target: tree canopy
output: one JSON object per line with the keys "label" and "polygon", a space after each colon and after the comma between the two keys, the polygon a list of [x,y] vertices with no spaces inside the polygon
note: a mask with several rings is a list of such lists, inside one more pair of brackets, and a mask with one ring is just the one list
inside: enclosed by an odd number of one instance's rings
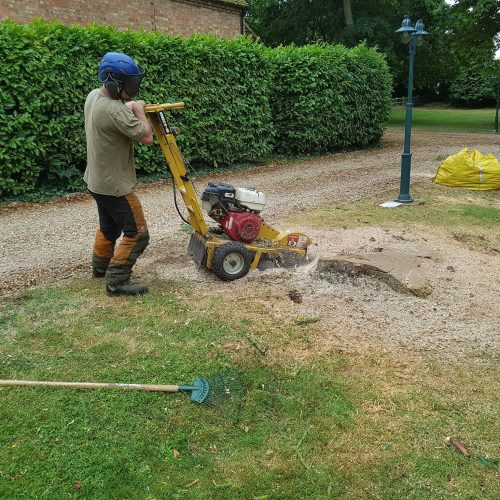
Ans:
{"label": "tree canopy", "polygon": [[[489,79],[499,68],[494,62],[494,54],[500,47],[498,35],[500,23],[500,9],[497,0],[458,0],[451,2],[439,0],[249,0],[250,7],[248,21],[254,31],[266,45],[273,46],[294,44],[299,46],[318,42],[337,43],[352,47],[365,40],[368,46],[376,46],[386,57],[393,76],[395,94],[404,95],[408,70],[408,49],[394,32],[401,24],[404,15],[408,14],[414,22],[422,18],[430,35],[417,50],[415,65],[415,91],[424,98],[444,100],[448,98],[450,89],[457,78],[464,82],[464,72],[469,73],[473,67],[478,79]],[[491,90],[486,92],[492,99],[494,94],[491,84]]]}

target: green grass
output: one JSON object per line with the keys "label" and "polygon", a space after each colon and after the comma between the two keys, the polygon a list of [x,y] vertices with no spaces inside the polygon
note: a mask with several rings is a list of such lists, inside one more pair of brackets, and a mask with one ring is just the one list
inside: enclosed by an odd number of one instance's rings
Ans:
{"label": "green grass", "polygon": [[[223,290],[196,297],[191,289],[177,282],[157,282],[148,296],[135,299],[108,298],[102,294],[102,283],[84,280],[29,292],[24,297],[4,305],[0,315],[0,374],[1,378],[107,382],[184,383],[228,369],[239,370],[247,393],[240,405],[214,411],[190,402],[187,396],[154,393],[36,388],[1,388],[0,393],[0,498],[191,498],[195,499],[386,498],[494,498],[500,487],[499,471],[480,462],[480,456],[494,458],[500,455],[498,410],[500,389],[497,366],[493,360],[478,364],[443,365],[431,360],[395,360],[377,353],[361,357],[335,351],[316,353],[309,337],[319,325],[277,322],[263,310],[252,319],[227,315],[235,306],[228,303]],[[444,440],[447,435],[458,436],[467,443],[474,457],[467,459],[445,445]],[[267,298],[266,289],[252,291],[259,304]],[[268,352],[255,348],[257,340]]]}
{"label": "green grass", "polygon": [[[495,118],[495,108],[479,109],[470,109],[424,106],[422,107],[414,107],[412,113],[412,128],[419,129],[425,129],[437,131],[448,131],[472,133],[490,133],[493,131]],[[400,127],[404,128],[406,109],[403,105],[397,107],[393,107],[389,123],[390,127]]]}
{"label": "green grass", "polygon": [[[194,379],[230,369],[240,370],[248,393],[242,404],[232,408],[213,411],[191,403],[187,396],[153,393],[32,388],[5,388],[1,389],[0,422],[0,498],[42,497],[149,498],[248,498],[265,494],[292,496],[298,491],[344,491],[345,483],[341,475],[325,466],[313,451],[338,435],[354,421],[354,410],[335,370],[340,359],[318,360],[315,368],[295,373],[282,364],[268,366],[254,350],[239,327],[210,320],[192,305],[194,301],[189,291],[173,283],[161,292],[133,301],[112,300],[102,296],[101,283],[48,288],[33,292],[3,311],[1,321],[3,336],[0,346],[1,378],[80,381],[154,383],[189,383]],[[317,470],[305,469],[301,462],[307,459]]]}

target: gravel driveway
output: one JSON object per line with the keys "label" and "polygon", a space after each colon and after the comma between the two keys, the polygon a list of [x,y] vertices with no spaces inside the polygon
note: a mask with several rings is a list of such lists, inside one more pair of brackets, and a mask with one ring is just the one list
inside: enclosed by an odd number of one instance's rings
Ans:
{"label": "gravel driveway", "polygon": [[[291,214],[358,198],[391,189],[396,191],[399,185],[403,130],[389,129],[385,134],[379,148],[357,152],[339,153],[305,161],[254,168],[241,172],[196,179],[195,184],[200,192],[209,180],[224,180],[239,186],[252,186],[266,193],[268,201],[264,214],[266,221],[284,229],[279,222]],[[2,228],[0,235],[0,296],[6,298],[32,286],[54,282],[71,277],[89,276],[91,251],[97,219],[94,202],[87,194],[42,204],[5,206],[0,209]],[[139,259],[137,269],[139,273],[152,269],[174,269],[177,274],[187,273],[186,278],[194,280],[207,280],[206,273],[198,279],[199,270],[190,263],[186,248],[187,236],[180,231],[179,219],[175,211],[170,182],[139,187],[138,194],[143,204],[151,235],[151,242],[144,256]],[[442,159],[466,147],[500,157],[500,142],[498,136],[486,134],[442,133],[412,130],[412,182],[433,177]],[[485,324],[488,338],[482,345],[490,349],[494,332]],[[236,294],[243,284],[231,284]],[[324,247],[329,247],[328,240],[323,240]]]}

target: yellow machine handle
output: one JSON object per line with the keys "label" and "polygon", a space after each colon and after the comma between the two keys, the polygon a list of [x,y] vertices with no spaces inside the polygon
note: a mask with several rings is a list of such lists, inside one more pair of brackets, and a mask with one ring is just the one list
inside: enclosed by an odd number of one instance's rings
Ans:
{"label": "yellow machine handle", "polygon": [[174,181],[182,196],[184,202],[189,213],[187,221],[197,232],[204,236],[208,234],[208,227],[204,219],[201,207],[198,200],[196,193],[185,164],[176,142],[174,130],[168,124],[164,112],[171,110],[184,108],[184,102],[176,102],[178,103],[148,104],[145,107],[145,111],[155,135],[163,152]]}
{"label": "yellow machine handle", "polygon": [[145,108],[145,112],[148,113],[160,112],[161,111],[176,109],[181,109],[185,107],[185,103],[183,102],[177,102],[175,103],[153,104],[146,104]]}

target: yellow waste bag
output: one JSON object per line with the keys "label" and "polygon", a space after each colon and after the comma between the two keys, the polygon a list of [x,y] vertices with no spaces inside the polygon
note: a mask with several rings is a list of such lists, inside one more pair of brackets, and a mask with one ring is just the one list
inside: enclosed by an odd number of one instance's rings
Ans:
{"label": "yellow waste bag", "polygon": [[443,185],[455,187],[461,187],[473,190],[491,190],[500,189],[500,163],[492,154],[484,155],[477,150],[473,150],[469,153],[468,149],[464,148],[460,152],[445,159],[439,168],[434,178],[434,182]]}

